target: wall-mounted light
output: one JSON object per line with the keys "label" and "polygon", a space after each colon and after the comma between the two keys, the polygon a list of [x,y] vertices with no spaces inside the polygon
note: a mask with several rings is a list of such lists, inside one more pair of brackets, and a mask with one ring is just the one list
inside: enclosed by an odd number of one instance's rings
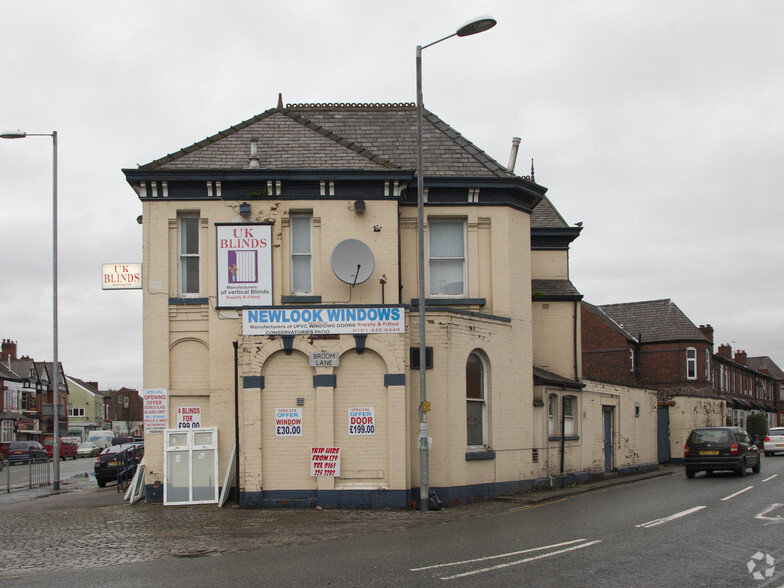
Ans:
{"label": "wall-mounted light", "polygon": [[143,215],[138,215],[136,219],[137,224],[142,225],[143,223]]}
{"label": "wall-mounted light", "polygon": [[375,233],[376,232],[380,232],[382,229],[381,225],[374,225],[373,229]]}
{"label": "wall-mounted light", "polygon": [[249,203],[245,202],[243,202],[239,207],[239,214],[244,217],[250,216],[251,212],[251,207]]}
{"label": "wall-mounted light", "polygon": [[359,214],[361,214],[365,212],[366,208],[366,204],[364,200],[360,199],[354,202],[354,211]]}

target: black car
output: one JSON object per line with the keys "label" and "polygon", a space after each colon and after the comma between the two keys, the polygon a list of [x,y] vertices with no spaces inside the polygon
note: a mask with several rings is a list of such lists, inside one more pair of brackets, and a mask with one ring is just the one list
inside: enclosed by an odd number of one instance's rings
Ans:
{"label": "black car", "polygon": [[41,443],[34,441],[18,441],[10,444],[8,450],[8,459],[9,465],[17,463],[28,463],[40,461],[44,462],[48,460],[48,455]]}
{"label": "black car", "polygon": [[711,427],[694,429],[689,436],[684,447],[684,458],[685,470],[687,478],[693,478],[698,471],[706,471],[709,475],[714,471],[727,470],[734,471],[740,476],[745,476],[747,468],[751,468],[754,473],[759,473],[761,469],[761,457],[759,448],[755,445],[745,430],[739,427]]}
{"label": "black car", "polygon": [[108,482],[123,482],[131,480],[144,454],[144,443],[129,443],[120,445],[114,445],[101,452],[96,459],[94,466],[94,474],[99,487],[105,487]]}

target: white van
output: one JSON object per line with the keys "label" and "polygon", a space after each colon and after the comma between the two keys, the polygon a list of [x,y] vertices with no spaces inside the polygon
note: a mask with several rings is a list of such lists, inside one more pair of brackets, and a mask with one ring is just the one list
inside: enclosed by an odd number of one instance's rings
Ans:
{"label": "white van", "polygon": [[95,430],[87,433],[87,440],[97,445],[101,450],[105,449],[111,445],[111,440],[114,436],[114,432],[110,430]]}

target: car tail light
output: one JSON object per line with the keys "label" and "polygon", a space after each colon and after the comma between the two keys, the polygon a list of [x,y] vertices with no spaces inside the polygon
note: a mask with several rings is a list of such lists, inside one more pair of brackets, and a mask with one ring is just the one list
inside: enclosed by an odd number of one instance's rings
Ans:
{"label": "car tail light", "polygon": [[733,455],[737,455],[739,452],[739,447],[737,443],[733,443],[730,448],[730,454]]}
{"label": "car tail light", "polygon": [[769,436],[766,436],[765,438],[765,442],[770,442],[770,440],[771,440]]}
{"label": "car tail light", "polygon": [[689,447],[688,443],[684,445],[684,457],[688,457],[689,455]]}

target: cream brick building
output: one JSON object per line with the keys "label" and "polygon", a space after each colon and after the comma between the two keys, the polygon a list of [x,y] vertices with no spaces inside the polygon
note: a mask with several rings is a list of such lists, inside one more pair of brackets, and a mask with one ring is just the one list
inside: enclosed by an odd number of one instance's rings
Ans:
{"label": "cream brick building", "polygon": [[[159,399],[149,407],[146,429],[146,497],[169,504],[217,502],[219,489],[229,486],[242,505],[404,507],[419,499],[420,392],[417,282],[416,111],[414,105],[281,105],[170,155],[123,173],[143,204],[144,395]],[[459,504],[603,469],[602,407],[620,410],[649,400],[593,388],[589,402],[579,377],[579,294],[568,280],[568,248],[580,229],[567,226],[536,182],[509,172],[433,114],[426,111],[424,135],[426,257],[427,435],[431,438],[429,485],[446,504]],[[656,461],[647,454],[616,445],[613,467]],[[618,444],[628,415],[616,412],[610,433]]]}

